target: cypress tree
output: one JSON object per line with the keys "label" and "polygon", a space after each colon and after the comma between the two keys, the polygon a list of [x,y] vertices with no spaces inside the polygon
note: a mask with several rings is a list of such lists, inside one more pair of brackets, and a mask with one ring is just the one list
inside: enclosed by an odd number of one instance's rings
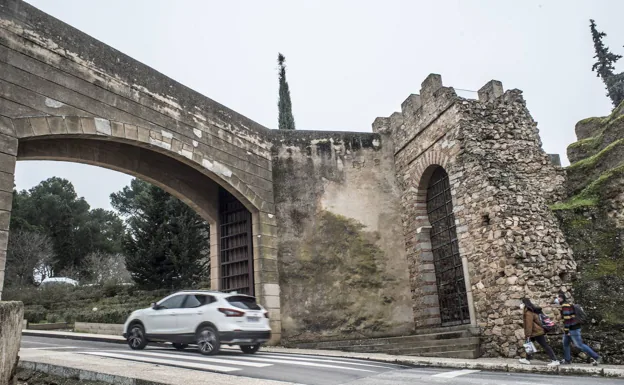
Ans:
{"label": "cypress tree", "polygon": [[295,124],[292,112],[292,105],[290,95],[288,82],[286,80],[285,57],[280,53],[278,54],[279,74],[279,96],[278,107],[279,113],[278,122],[280,130],[295,130]]}
{"label": "cypress tree", "polygon": [[602,42],[607,33],[597,31],[595,20],[590,19],[590,27],[596,55],[593,57],[597,60],[592,67],[592,71],[597,72],[597,77],[601,77],[607,89],[607,95],[616,107],[624,100],[624,73],[614,74],[614,64],[623,56],[611,53],[606,45]]}

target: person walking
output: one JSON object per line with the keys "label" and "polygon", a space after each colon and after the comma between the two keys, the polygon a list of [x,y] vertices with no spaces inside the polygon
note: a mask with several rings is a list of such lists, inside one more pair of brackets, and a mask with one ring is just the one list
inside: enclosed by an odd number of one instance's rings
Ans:
{"label": "person walking", "polygon": [[575,307],[567,298],[564,292],[559,292],[557,297],[555,300],[555,304],[561,305],[561,313],[564,325],[563,347],[564,353],[564,358],[561,363],[564,364],[571,364],[571,342],[580,349],[591,357],[592,363],[595,367],[596,366],[602,363],[602,358],[587,345],[583,341],[581,335],[581,323],[576,313]]}
{"label": "person walking", "polygon": [[[557,366],[561,363],[557,358],[551,347],[549,345],[545,336],[546,332],[543,327],[539,315],[542,311],[542,309],[531,302],[528,298],[523,298],[520,307],[523,312],[523,319],[525,338],[533,342],[537,342],[545,351],[551,360],[548,366]],[[532,354],[527,353],[527,357],[519,360],[522,364],[529,365],[532,357]]]}

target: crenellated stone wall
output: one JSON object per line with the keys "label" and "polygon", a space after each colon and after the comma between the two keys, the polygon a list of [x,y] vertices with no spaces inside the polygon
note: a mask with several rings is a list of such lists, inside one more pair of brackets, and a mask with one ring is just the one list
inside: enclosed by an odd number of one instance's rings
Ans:
{"label": "crenellated stone wall", "polygon": [[576,268],[571,251],[548,205],[564,195],[562,170],[551,163],[549,157],[542,149],[537,126],[528,111],[519,90],[503,91],[501,82],[491,81],[480,90],[478,100],[459,98],[451,87],[443,87],[440,75],[430,75],[422,84],[420,95],[412,95],[402,104],[402,113],[395,113],[388,118],[378,118],[373,125],[374,132],[389,134],[394,140],[397,176],[402,190],[403,220],[416,326],[425,327],[441,324],[439,298],[426,202],[429,179],[436,168],[441,166],[448,172],[458,244],[466,279],[466,299],[469,303],[470,317],[463,322],[480,327],[482,335],[482,350],[485,355],[519,356],[522,337],[519,300],[526,296],[542,306],[548,305],[558,290],[567,291]]}

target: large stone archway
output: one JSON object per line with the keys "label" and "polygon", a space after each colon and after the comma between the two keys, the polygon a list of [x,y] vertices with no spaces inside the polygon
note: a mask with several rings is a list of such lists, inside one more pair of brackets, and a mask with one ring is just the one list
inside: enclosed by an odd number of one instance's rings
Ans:
{"label": "large stone archway", "polygon": [[[44,159],[80,162],[114,169],[140,177],[158,185],[185,201],[212,224],[215,230],[219,228],[219,188],[237,198],[251,214],[252,227],[249,241],[252,246],[254,268],[250,273],[255,294],[272,313],[271,321],[276,341],[281,335],[279,287],[277,270],[276,227],[270,142],[267,138],[268,129],[180,84],[19,0],[0,0],[0,277],[4,273],[15,164],[17,160]],[[212,244],[213,257],[219,255],[218,244]],[[214,263],[212,277],[219,277]],[[212,286],[219,288],[216,278]]]}

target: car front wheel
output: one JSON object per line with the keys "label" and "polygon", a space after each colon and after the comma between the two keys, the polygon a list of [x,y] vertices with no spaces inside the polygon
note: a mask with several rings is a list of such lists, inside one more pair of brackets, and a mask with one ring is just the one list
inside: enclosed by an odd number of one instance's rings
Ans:
{"label": "car front wheel", "polygon": [[255,344],[257,345],[241,345],[240,348],[244,354],[253,354],[259,351],[261,345],[259,344]]}
{"label": "car front wheel", "polygon": [[200,353],[204,355],[214,355],[218,353],[220,348],[220,343],[219,338],[217,332],[213,327],[209,326],[204,326],[199,329],[197,333],[197,345]]}
{"label": "car front wheel", "polygon": [[147,341],[143,327],[139,324],[134,324],[130,326],[128,335],[127,340],[129,347],[133,350],[141,350],[145,348],[147,344]]}

